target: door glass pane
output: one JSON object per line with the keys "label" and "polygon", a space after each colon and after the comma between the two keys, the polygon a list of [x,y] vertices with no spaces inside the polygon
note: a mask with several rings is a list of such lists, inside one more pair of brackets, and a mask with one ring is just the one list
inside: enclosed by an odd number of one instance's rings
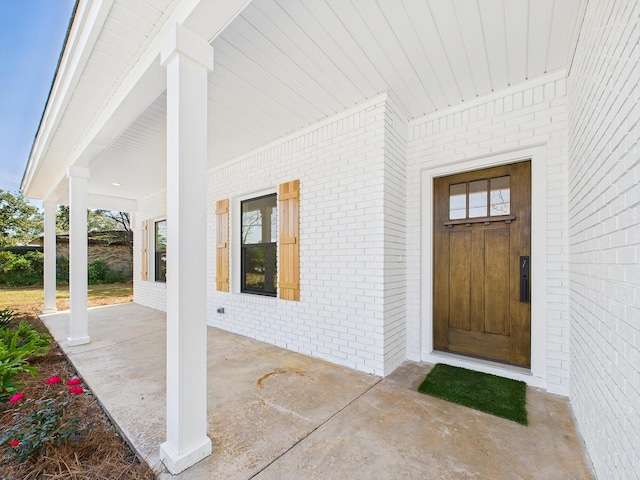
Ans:
{"label": "door glass pane", "polygon": [[510,176],[491,178],[490,209],[490,216],[510,215]]}
{"label": "door glass pane", "polygon": [[469,218],[487,217],[487,184],[487,180],[480,180],[478,181],[469,182]]}
{"label": "door glass pane", "polygon": [[453,220],[466,218],[466,183],[450,185],[450,204],[449,219]]}

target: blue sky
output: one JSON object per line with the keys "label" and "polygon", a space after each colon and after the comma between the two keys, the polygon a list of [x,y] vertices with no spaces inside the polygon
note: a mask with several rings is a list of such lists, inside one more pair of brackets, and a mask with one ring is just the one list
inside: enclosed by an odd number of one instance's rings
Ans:
{"label": "blue sky", "polygon": [[18,192],[32,145],[46,102],[75,2],[75,0],[0,0],[0,189]]}

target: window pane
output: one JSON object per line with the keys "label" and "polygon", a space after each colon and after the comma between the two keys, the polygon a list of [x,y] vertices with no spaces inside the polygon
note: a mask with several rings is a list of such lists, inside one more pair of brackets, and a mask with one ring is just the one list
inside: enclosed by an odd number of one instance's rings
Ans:
{"label": "window pane", "polygon": [[275,243],[270,245],[252,246],[246,246],[243,250],[244,257],[243,262],[244,271],[243,275],[243,291],[247,291],[259,293],[272,294],[276,294],[276,265],[277,261],[276,248]]}
{"label": "window pane", "polygon": [[163,221],[159,221],[155,223],[155,250],[158,251],[162,250],[162,251],[166,250],[166,222],[164,219]]}
{"label": "window pane", "polygon": [[480,180],[478,181],[469,182],[469,218],[487,217],[487,180]]}
{"label": "window pane", "polygon": [[276,195],[272,195],[242,202],[242,244],[258,244],[275,242],[276,238],[277,218]]}
{"label": "window pane", "polygon": [[450,185],[450,202],[449,219],[453,220],[458,219],[466,218],[466,182],[461,184]]}
{"label": "window pane", "polygon": [[155,242],[154,260],[155,258],[154,267],[155,273],[154,277],[156,281],[166,282],[166,245],[167,243],[166,220],[155,222]]}
{"label": "window pane", "polygon": [[155,280],[161,282],[166,282],[166,252],[156,252],[155,257]]}
{"label": "window pane", "polygon": [[506,215],[510,214],[510,176],[491,178],[490,210],[490,216]]}
{"label": "window pane", "polygon": [[277,198],[275,194],[244,201],[241,205],[242,221],[241,231],[242,239],[242,280],[241,291],[251,293],[275,296],[276,292],[277,261],[276,254],[277,218]]}

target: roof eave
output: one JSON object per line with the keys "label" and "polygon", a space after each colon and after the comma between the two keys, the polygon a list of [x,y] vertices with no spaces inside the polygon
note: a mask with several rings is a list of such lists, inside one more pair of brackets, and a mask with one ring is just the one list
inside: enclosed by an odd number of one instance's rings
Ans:
{"label": "roof eave", "polygon": [[113,0],[90,1],[82,0],[77,0],[70,21],[47,99],[31,149],[28,161],[22,179],[20,189],[24,196],[30,198],[44,199],[52,192],[58,179],[53,175],[47,177],[46,182],[36,175],[46,160],[54,162],[53,168],[57,163],[60,168],[66,159],[48,159],[47,155],[49,144],[63,115],[72,93],[102,27],[113,4]]}

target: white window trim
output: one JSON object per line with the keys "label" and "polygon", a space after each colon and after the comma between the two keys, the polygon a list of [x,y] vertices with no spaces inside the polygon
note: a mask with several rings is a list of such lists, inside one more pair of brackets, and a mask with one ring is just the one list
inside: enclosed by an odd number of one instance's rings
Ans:
{"label": "white window trim", "polygon": [[[546,221],[547,203],[547,164],[546,145],[542,144],[491,155],[449,163],[426,169],[421,172],[421,336],[421,360],[429,363],[446,362],[450,364],[524,381],[529,385],[552,390],[552,385],[548,385],[546,372],[547,326],[546,306],[547,302],[547,225]],[[531,159],[531,264],[532,268],[531,299],[531,369],[527,369],[505,365],[499,363],[435,351],[433,347],[433,178],[527,160]]]}
{"label": "white window trim", "polygon": [[[241,223],[241,202],[264,196],[278,194],[278,188],[276,187],[260,190],[234,197],[230,202],[230,212],[229,241],[231,250],[230,287],[230,292],[253,298],[254,297],[276,300],[279,294],[278,282],[279,277],[276,278],[276,297],[241,292],[241,240],[239,230]],[[279,259],[277,268],[279,276]]]}

